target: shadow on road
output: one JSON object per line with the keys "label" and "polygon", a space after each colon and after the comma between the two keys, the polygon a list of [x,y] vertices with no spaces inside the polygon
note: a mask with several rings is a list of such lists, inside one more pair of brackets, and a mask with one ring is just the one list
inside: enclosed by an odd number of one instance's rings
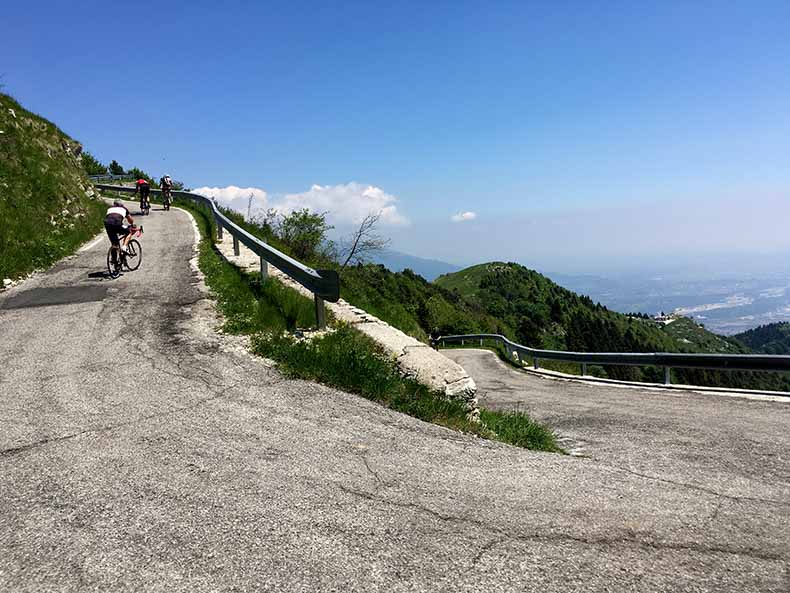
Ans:
{"label": "shadow on road", "polygon": [[100,301],[105,298],[108,287],[89,285],[87,286],[62,286],[33,288],[14,295],[3,303],[1,308],[6,310],[82,303]]}
{"label": "shadow on road", "polygon": [[104,270],[103,271],[91,272],[87,274],[88,278],[95,279],[109,280],[113,280],[108,271]]}

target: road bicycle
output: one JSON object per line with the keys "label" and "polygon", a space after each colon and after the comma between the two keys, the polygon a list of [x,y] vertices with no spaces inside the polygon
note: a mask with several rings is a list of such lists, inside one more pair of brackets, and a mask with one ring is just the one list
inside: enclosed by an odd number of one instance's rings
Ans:
{"label": "road bicycle", "polygon": [[[140,237],[143,232],[143,227],[132,226],[127,237],[127,241],[123,247],[119,246],[111,246],[107,254],[107,267],[109,275],[113,279],[118,278],[124,268],[129,271],[133,271],[138,269],[141,263],[142,257],[142,248],[139,242],[134,237]],[[116,260],[113,264],[113,251],[116,250]]]}
{"label": "road bicycle", "polygon": [[172,200],[171,191],[168,189],[162,189],[162,196],[164,208],[165,211],[169,211]]}
{"label": "road bicycle", "polygon": [[150,199],[147,195],[146,197],[142,198],[140,203],[141,215],[146,215],[150,214]]}

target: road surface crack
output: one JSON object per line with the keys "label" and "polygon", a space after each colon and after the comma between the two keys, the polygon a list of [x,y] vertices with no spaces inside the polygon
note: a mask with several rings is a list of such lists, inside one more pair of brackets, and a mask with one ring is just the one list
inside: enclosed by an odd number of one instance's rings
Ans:
{"label": "road surface crack", "polygon": [[386,486],[386,484],[380,477],[376,471],[372,469],[367,458],[366,454],[361,454],[360,456],[367,470],[375,479],[377,483],[377,490],[379,486]]}
{"label": "road surface crack", "polygon": [[482,557],[488,553],[496,546],[506,541],[506,538],[499,537],[491,540],[482,546],[473,559],[471,563],[474,568],[477,564],[481,561]]}
{"label": "road surface crack", "polygon": [[0,451],[0,458],[9,457],[49,444],[70,440],[84,435],[105,433],[142,422],[162,418],[195,409],[209,402],[226,397],[240,382],[237,382],[211,397],[204,398],[192,404],[171,409],[167,411],[138,417],[128,421],[84,430],[69,434],[56,437],[46,437],[34,442],[6,449]]}
{"label": "road surface crack", "polygon": [[714,496],[738,502],[754,502],[774,505],[779,506],[790,506],[790,501],[784,501],[744,496],[729,495],[706,487],[673,480],[643,473],[622,467],[604,464],[600,464],[601,468],[622,472],[645,479],[673,485],[684,488],[708,494]]}
{"label": "road surface crack", "polygon": [[446,514],[413,502],[401,502],[383,498],[370,493],[353,489],[338,483],[340,490],[355,497],[400,508],[410,509],[427,514],[443,522],[459,525],[473,526],[499,537],[488,547],[484,546],[472,560],[480,558],[495,545],[511,541],[528,543],[539,542],[566,542],[570,541],[591,546],[613,546],[622,545],[638,547],[645,549],[699,552],[711,554],[716,553],[741,556],[770,561],[785,561],[786,559],[780,554],[748,548],[740,549],[725,546],[705,545],[693,542],[669,542],[638,539],[632,535],[619,537],[583,537],[565,533],[549,532],[551,533],[512,534],[477,519]]}

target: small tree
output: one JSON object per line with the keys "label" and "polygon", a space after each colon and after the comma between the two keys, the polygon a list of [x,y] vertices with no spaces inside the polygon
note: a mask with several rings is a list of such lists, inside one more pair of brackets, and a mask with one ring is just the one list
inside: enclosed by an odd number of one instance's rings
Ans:
{"label": "small tree", "polygon": [[374,254],[379,253],[389,244],[390,240],[382,237],[376,233],[376,227],[381,217],[381,211],[376,213],[372,212],[365,216],[360,225],[350,237],[342,242],[340,251],[343,262],[340,268],[344,268],[350,263],[362,263],[367,260]]}
{"label": "small tree", "polygon": [[112,160],[109,166],[109,170],[110,174],[115,175],[122,175],[125,173],[123,168],[116,160]]}
{"label": "small tree", "polygon": [[153,177],[137,167],[133,167],[126,172],[131,175],[137,179],[146,179],[153,186],[158,186],[158,184],[154,182]]}
{"label": "small tree", "polygon": [[284,216],[278,225],[277,230],[279,237],[292,251],[294,256],[300,259],[312,257],[317,253],[320,245],[325,241],[327,232],[333,228],[326,221],[326,213],[313,213],[308,209],[301,209]]}
{"label": "small tree", "polygon": [[249,222],[252,220],[252,206],[254,199],[254,195],[251,191],[248,197],[247,210],[246,221]]}
{"label": "small tree", "polygon": [[99,161],[89,152],[85,151],[82,155],[82,165],[87,175],[102,175],[107,174],[108,168]]}

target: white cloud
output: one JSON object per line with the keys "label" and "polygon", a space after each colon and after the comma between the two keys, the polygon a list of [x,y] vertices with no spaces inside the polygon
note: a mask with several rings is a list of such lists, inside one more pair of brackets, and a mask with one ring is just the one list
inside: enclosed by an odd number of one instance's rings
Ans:
{"label": "white cloud", "polygon": [[220,204],[246,214],[249,195],[253,194],[253,215],[258,211],[272,208],[284,214],[306,208],[313,212],[326,212],[329,223],[338,225],[351,224],[359,224],[370,212],[381,212],[380,222],[384,225],[405,225],[410,222],[398,212],[396,204],[397,198],[377,187],[352,182],[330,186],[313,185],[308,191],[275,197],[268,194],[265,190],[257,188],[241,188],[234,186],[219,188],[202,187],[194,190],[198,194],[215,197]]}
{"label": "white cloud", "polygon": [[470,211],[460,212],[455,214],[450,218],[454,222],[462,222],[474,220],[478,215],[474,212]]}
{"label": "white cloud", "polygon": [[333,223],[344,224],[359,224],[370,212],[381,212],[381,223],[387,225],[399,225],[408,224],[408,220],[397,211],[397,198],[377,187],[350,182],[352,183],[329,186],[314,185],[306,192],[285,195],[275,206],[280,211],[286,213],[305,208],[315,212],[328,212],[328,220]]}
{"label": "white cloud", "polygon": [[214,198],[220,205],[242,213],[246,215],[248,209],[250,196],[252,196],[252,204],[250,209],[252,216],[266,210],[269,206],[268,195],[266,191],[259,188],[251,187],[243,188],[231,185],[223,188],[215,187],[202,187],[191,190],[195,193]]}

